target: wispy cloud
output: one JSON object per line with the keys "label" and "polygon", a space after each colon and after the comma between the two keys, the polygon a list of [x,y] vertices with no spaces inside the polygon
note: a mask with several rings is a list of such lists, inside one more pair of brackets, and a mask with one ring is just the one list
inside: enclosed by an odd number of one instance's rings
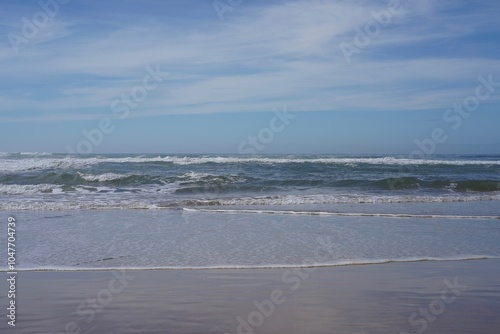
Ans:
{"label": "wispy cloud", "polygon": [[[42,119],[59,120],[92,118],[108,112],[110,102],[142,80],[144,66],[160,64],[162,69],[171,73],[167,81],[137,109],[131,117],[179,113],[208,113],[269,110],[271,106],[286,104],[298,111],[335,110],[399,110],[444,108],[475,86],[477,76],[500,72],[500,60],[488,50],[483,50],[474,37],[483,32],[499,31],[498,23],[487,2],[465,9],[451,1],[401,1],[401,12],[349,65],[345,61],[338,44],[352,41],[356,27],[362,27],[373,19],[372,12],[385,9],[388,3],[380,1],[317,1],[268,3],[240,8],[222,23],[214,16],[196,20],[168,20],[135,18],[134,13],[120,13],[129,19],[110,24],[88,19],[86,15],[75,17],[62,12],[35,42],[18,54],[11,52],[7,41],[0,45],[0,75],[6,79],[2,84],[0,119],[5,121]],[[445,47],[438,50],[420,48],[426,44],[460,43],[462,47],[470,47],[469,53],[457,54]],[[0,31],[4,32],[13,28],[11,23]]]}

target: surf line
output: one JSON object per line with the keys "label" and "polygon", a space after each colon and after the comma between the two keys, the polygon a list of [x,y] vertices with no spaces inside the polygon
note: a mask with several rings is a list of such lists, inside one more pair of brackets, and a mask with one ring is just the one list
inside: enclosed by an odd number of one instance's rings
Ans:
{"label": "surf line", "polygon": [[239,209],[203,209],[183,208],[184,211],[191,212],[225,213],[238,213],[261,214],[279,214],[302,215],[336,216],[361,217],[377,217],[400,218],[432,218],[455,219],[500,219],[500,216],[473,216],[451,215],[433,215],[425,214],[421,215],[417,214],[399,214],[377,213],[351,213],[333,212],[311,211],[274,210],[261,210]]}

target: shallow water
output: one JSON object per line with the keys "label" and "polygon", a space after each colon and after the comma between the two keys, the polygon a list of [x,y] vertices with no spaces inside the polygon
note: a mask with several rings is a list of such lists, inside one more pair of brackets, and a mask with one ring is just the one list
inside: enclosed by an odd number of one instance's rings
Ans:
{"label": "shallow water", "polygon": [[[443,215],[418,217],[359,216],[316,215],[187,211],[186,210],[126,210],[62,211],[51,212],[41,211],[21,211],[14,213],[17,220],[17,270],[89,270],[101,268],[160,269],[241,268],[263,268],[325,266],[406,261],[491,258],[500,257],[500,220],[476,217],[467,219]],[[4,249],[5,239],[0,245]],[[4,261],[2,270],[7,269]]]}
{"label": "shallow water", "polygon": [[[0,153],[0,211],[5,216],[14,215],[17,220],[17,269],[22,270],[87,270],[99,268],[159,269],[254,268],[329,266],[380,262],[487,258],[500,256],[500,156],[434,156],[423,159],[409,159],[403,156],[303,156],[109,155],[73,156],[61,154],[23,153]],[[6,238],[0,238],[0,247],[5,248]],[[6,270],[6,259],[0,267]]]}

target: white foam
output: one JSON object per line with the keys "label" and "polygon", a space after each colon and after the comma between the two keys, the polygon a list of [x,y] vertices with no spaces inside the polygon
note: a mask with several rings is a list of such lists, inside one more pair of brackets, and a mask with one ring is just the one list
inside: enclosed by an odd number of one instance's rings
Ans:
{"label": "white foam", "polygon": [[[304,268],[321,268],[347,266],[362,265],[376,265],[394,263],[431,262],[465,261],[495,259],[500,259],[498,256],[472,255],[466,255],[462,256],[436,257],[413,257],[386,259],[361,259],[343,260],[326,263],[317,263],[313,262],[290,264],[272,264],[250,265],[234,265],[180,266],[119,266],[97,267],[69,266],[39,266],[31,265],[20,268],[16,268],[16,272],[51,271],[101,271],[124,270],[136,271],[155,270],[233,270],[256,269],[281,269]],[[9,271],[4,267],[0,267],[0,272],[4,272]]]}
{"label": "white foam", "polygon": [[183,208],[184,211],[191,212],[225,213],[234,213],[238,214],[242,213],[259,214],[280,214],[303,215],[335,216],[372,217],[402,218],[430,218],[453,219],[500,219],[500,216],[483,216],[461,215],[443,215],[421,214],[405,214],[383,213],[358,213],[336,212],[312,211],[277,210],[259,210],[237,209],[205,209]]}
{"label": "white foam", "polygon": [[83,168],[102,163],[149,163],[156,162],[171,163],[181,165],[216,163],[220,164],[229,163],[254,163],[271,164],[304,163],[341,164],[348,165],[363,164],[384,165],[455,165],[459,166],[468,165],[500,165],[500,161],[480,160],[451,160],[429,159],[413,159],[389,157],[371,158],[346,158],[332,157],[324,158],[258,157],[192,157],[160,156],[151,158],[139,157],[113,158],[98,157],[86,158],[73,157],[55,158],[1,159],[0,170],[8,172],[32,170],[56,168],[60,169],[73,168]]}
{"label": "white foam", "polygon": [[[60,185],[49,184],[27,185],[20,185],[16,184],[6,185],[0,185],[0,194],[5,195],[18,195],[41,194],[49,195],[52,194],[59,194],[66,193]],[[99,187],[79,185],[77,186],[73,186],[71,192],[88,194],[89,193],[101,191],[112,192],[116,190],[114,188],[99,186]]]}
{"label": "white foam", "polygon": [[245,178],[235,174],[221,175],[207,173],[203,173],[190,171],[191,172],[186,173],[181,176],[181,178],[185,178],[189,180],[190,181],[201,181],[210,178],[212,182],[218,179],[222,181],[223,180],[228,180],[232,182],[243,182],[247,180]]}
{"label": "white foam", "polygon": [[44,152],[19,152],[20,155],[26,155],[43,156],[52,155],[52,153]]}
{"label": "white foam", "polygon": [[138,210],[150,210],[165,209],[156,204],[145,201],[121,199],[121,200],[106,198],[99,199],[87,200],[81,199],[69,199],[58,201],[36,200],[29,200],[5,202],[0,202],[0,210],[7,211],[19,211],[23,210],[38,211],[55,211],[78,210],[121,210],[125,209]]}
{"label": "white foam", "polygon": [[261,157],[186,157],[182,158],[176,157],[165,157],[162,161],[170,161],[177,164],[192,164],[215,163],[259,163],[274,164],[297,163],[314,163],[337,164],[343,164],[352,166],[359,163],[367,164],[386,165],[459,165],[500,165],[500,161],[476,160],[459,160],[455,161],[430,159],[412,159],[388,157],[374,158],[340,158],[336,157],[326,158],[291,158]]}
{"label": "white foam", "polygon": [[122,179],[132,176],[129,174],[123,174],[111,173],[97,174],[99,175],[93,174],[84,174],[79,172],[80,177],[87,181],[95,181],[102,182]]}
{"label": "white foam", "polygon": [[56,185],[47,184],[29,185],[18,185],[14,184],[12,185],[8,185],[0,184],[0,194],[9,195],[27,194],[44,193],[51,193],[60,191],[60,186]]}
{"label": "white foam", "polygon": [[493,201],[500,200],[500,194],[476,195],[467,194],[461,195],[429,196],[422,195],[422,196],[385,196],[361,195],[321,194],[323,195],[297,195],[275,196],[244,197],[242,198],[230,198],[199,200],[194,201],[200,206],[217,204],[218,205],[303,205],[326,204],[334,204],[351,203],[355,204],[364,203],[376,204],[383,203],[424,203],[459,202],[482,201]]}
{"label": "white foam", "polygon": [[212,174],[206,173],[202,173],[190,171],[190,172],[184,174],[180,177],[188,178],[192,180],[199,180],[208,177],[213,176]]}
{"label": "white foam", "polygon": [[84,168],[98,163],[98,161],[94,159],[65,158],[62,159],[46,158],[28,158],[24,159],[2,159],[0,162],[0,171],[7,172],[14,172],[35,170],[56,169],[79,168]]}
{"label": "white foam", "polygon": [[173,194],[179,187],[178,183],[164,184],[160,187],[154,186],[137,188],[120,188],[120,192],[113,188],[107,187],[93,187],[75,186],[71,192],[64,192],[65,198],[57,200],[51,196],[62,193],[60,186],[52,185],[0,185],[0,194],[7,195],[29,195],[33,198],[23,197],[22,201],[10,198],[0,201],[0,210],[44,210],[103,209],[170,209],[174,207],[252,206],[256,205],[271,206],[294,205],[339,204],[366,204],[411,203],[434,203],[492,201],[500,201],[500,194],[492,195],[472,195],[466,194],[458,196],[371,196],[365,195],[359,196],[347,195],[269,196],[255,197],[181,200],[165,202],[156,195],[161,194]]}

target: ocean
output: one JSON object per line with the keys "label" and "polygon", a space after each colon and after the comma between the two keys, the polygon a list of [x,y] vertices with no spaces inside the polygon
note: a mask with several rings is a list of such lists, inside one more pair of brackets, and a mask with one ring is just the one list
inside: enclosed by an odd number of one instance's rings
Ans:
{"label": "ocean", "polygon": [[[459,260],[500,257],[500,156],[482,155],[471,156],[449,155],[412,159],[402,155],[208,155],[116,154],[80,156],[25,152],[27,153],[0,153],[0,210],[4,220],[13,215],[17,222],[17,266],[18,270],[184,269],[313,267],[395,262]],[[6,248],[7,238],[1,238],[0,247]],[[7,261],[3,260],[1,270],[6,271]]]}

